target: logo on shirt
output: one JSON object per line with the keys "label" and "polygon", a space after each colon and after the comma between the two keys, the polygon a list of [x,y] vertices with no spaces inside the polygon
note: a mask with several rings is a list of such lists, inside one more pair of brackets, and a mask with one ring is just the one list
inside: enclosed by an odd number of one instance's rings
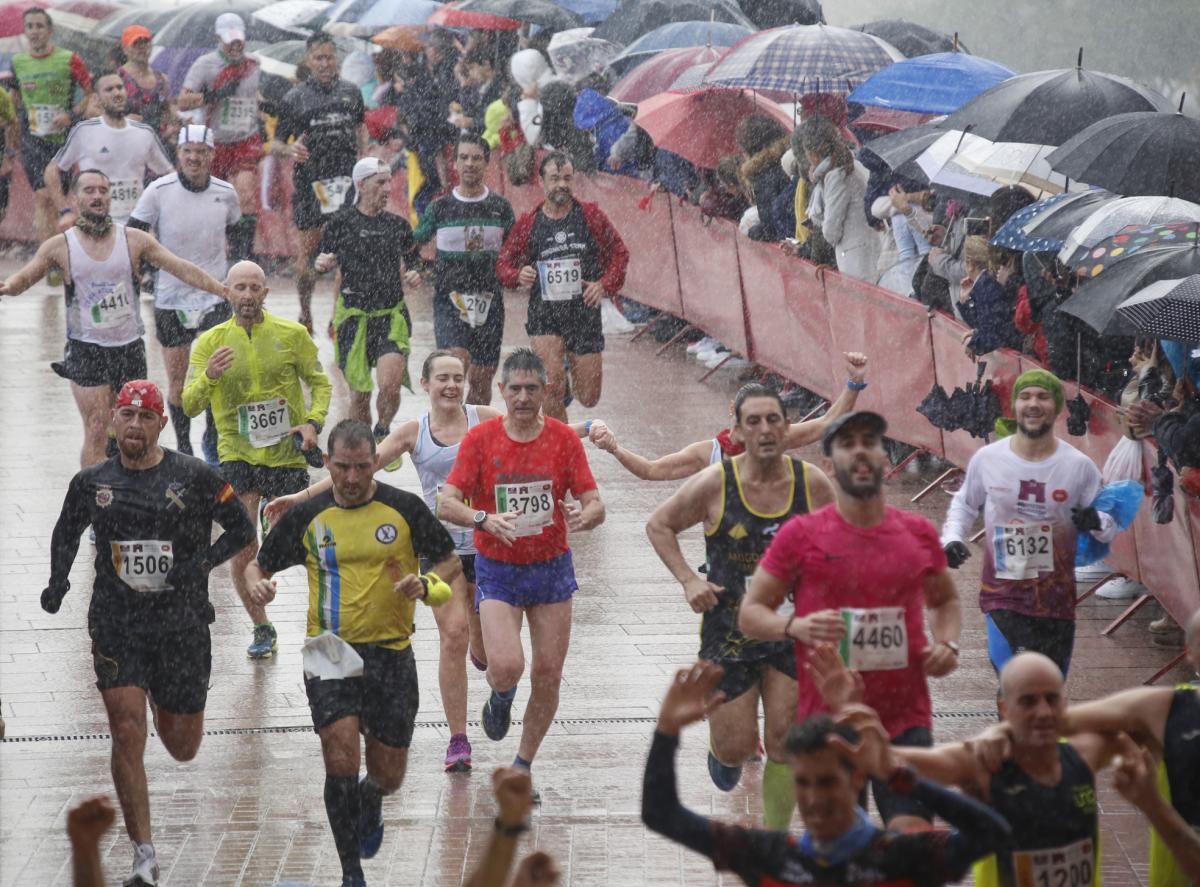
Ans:
{"label": "logo on shirt", "polygon": [[1046,484],[1040,481],[1032,480],[1021,480],[1017,497],[1016,510],[1019,515],[1030,518],[1039,519],[1044,518],[1046,514]]}
{"label": "logo on shirt", "polygon": [[568,237],[567,232],[563,231],[557,231],[554,235],[554,241],[558,244],[565,244]]}
{"label": "logo on shirt", "polygon": [[1073,788],[1073,798],[1076,808],[1085,814],[1093,814],[1097,810],[1095,791],[1094,785],[1078,785]]}
{"label": "logo on shirt", "polygon": [[99,152],[97,152],[101,154],[110,153],[108,147],[106,146],[102,146]]}
{"label": "logo on shirt", "polygon": [[174,506],[182,511],[186,507],[182,497],[185,487],[184,483],[176,482],[172,482],[168,486],[165,492],[165,496],[168,501],[168,508]]}
{"label": "logo on shirt", "polygon": [[1064,489],[1057,489],[1052,492],[1052,499],[1057,503],[1064,503],[1068,498],[1068,492]]}
{"label": "logo on shirt", "polygon": [[383,524],[376,529],[375,534],[377,541],[383,544],[390,544],[396,540],[397,536],[397,530],[395,526],[391,524]]}
{"label": "logo on shirt", "polygon": [[747,538],[749,534],[745,527],[740,523],[736,523],[728,532],[727,534],[730,539],[739,540]]}
{"label": "logo on shirt", "polygon": [[483,227],[477,226],[464,226],[464,237],[465,251],[470,252],[475,252],[482,251],[485,247],[484,231]]}
{"label": "logo on shirt", "polygon": [[114,497],[112,488],[108,486],[101,486],[97,488],[95,500],[97,506],[103,508],[107,507],[112,504]]}

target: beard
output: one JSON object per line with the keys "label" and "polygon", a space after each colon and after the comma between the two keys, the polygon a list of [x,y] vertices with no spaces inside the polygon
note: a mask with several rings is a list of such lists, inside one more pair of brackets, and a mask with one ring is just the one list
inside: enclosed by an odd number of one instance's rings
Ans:
{"label": "beard", "polygon": [[123,438],[118,438],[118,447],[122,455],[131,460],[138,460],[146,456],[151,449],[152,445],[148,439],[134,440]]}
{"label": "beard", "polygon": [[835,466],[835,477],[840,488],[848,495],[857,499],[870,499],[875,497],[880,493],[883,483],[883,467],[871,467],[871,481],[866,485],[858,485],[853,476],[854,467],[844,468]]}
{"label": "beard", "polygon": [[1018,423],[1018,427],[1021,433],[1028,438],[1037,439],[1042,438],[1053,429],[1053,422],[1043,420],[1041,425],[1031,427],[1020,421]]}

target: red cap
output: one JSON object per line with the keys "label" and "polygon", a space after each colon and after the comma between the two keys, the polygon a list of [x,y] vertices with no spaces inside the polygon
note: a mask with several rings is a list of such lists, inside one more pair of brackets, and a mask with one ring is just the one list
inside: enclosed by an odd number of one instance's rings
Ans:
{"label": "red cap", "polygon": [[129,405],[152,410],[161,416],[165,415],[164,401],[160,391],[155,384],[147,380],[133,380],[126,383],[119,392],[115,405],[118,408]]}
{"label": "red cap", "polygon": [[124,29],[121,36],[121,43],[123,47],[128,47],[133,45],[137,40],[142,39],[152,40],[152,35],[149,29],[141,25],[131,25]]}

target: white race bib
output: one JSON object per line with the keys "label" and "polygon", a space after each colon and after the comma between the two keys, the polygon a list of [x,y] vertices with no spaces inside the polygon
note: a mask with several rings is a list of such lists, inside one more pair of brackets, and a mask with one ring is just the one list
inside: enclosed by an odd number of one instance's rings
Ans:
{"label": "white race bib", "polygon": [[30,129],[30,134],[41,137],[52,136],[60,133],[64,130],[56,121],[57,116],[65,111],[62,107],[51,105],[32,105],[27,111]]}
{"label": "white race bib", "polygon": [[275,445],[286,436],[290,428],[288,405],[284,398],[239,405],[238,410],[239,435],[248,440],[255,448],[263,448]]}
{"label": "white race bib", "polygon": [[846,629],[840,648],[840,656],[850,669],[861,671],[893,670],[907,667],[909,663],[908,641],[904,607],[899,607],[866,609],[858,608],[842,608],[841,613]]}
{"label": "white race bib", "polygon": [[582,297],[583,288],[581,263],[579,258],[566,258],[542,261],[537,264],[542,299],[548,301],[568,301]]}
{"label": "white race bib", "polygon": [[253,97],[240,97],[232,96],[224,99],[220,108],[219,125],[221,129],[240,131],[248,131],[257,125],[258,101]]}
{"label": "white race bib", "polygon": [[137,592],[159,592],[167,589],[166,577],[173,564],[173,547],[171,542],[156,540],[134,540],[130,541],[114,541],[110,543],[113,565],[118,578]]}
{"label": "white race bib", "polygon": [[364,665],[362,658],[352,646],[333,633],[326,632],[316,636],[306,638],[302,648],[302,664],[305,677],[323,680],[338,680],[362,676]]}
{"label": "white race bib", "polygon": [[200,308],[182,308],[174,309],[180,324],[184,329],[193,330],[197,329],[204,316],[211,309],[208,307]]}
{"label": "white race bib", "polygon": [[993,547],[996,575],[999,579],[1017,580],[1034,579],[1040,574],[1054,571],[1053,528],[1051,524],[1011,524],[994,527]]}
{"label": "white race bib", "polygon": [[516,525],[516,536],[538,535],[548,526],[553,523],[555,503],[552,480],[545,480],[522,484],[497,484],[495,490],[496,512],[502,514],[509,512],[517,512]]}
{"label": "white race bib", "polygon": [[1096,861],[1094,840],[1085,839],[1063,847],[1040,850],[1022,851],[1012,851],[1015,887],[1091,887],[1094,881]]}
{"label": "white race bib", "polygon": [[494,296],[490,293],[468,293],[450,292],[451,303],[458,309],[461,320],[472,328],[482,327],[487,321]]}
{"label": "white race bib", "polygon": [[143,182],[139,179],[111,179],[109,191],[111,199],[110,215],[117,219],[128,218],[134,209],[143,189]]}
{"label": "white race bib", "polygon": [[97,288],[92,290],[90,294],[92,300],[87,309],[93,328],[100,330],[106,330],[121,327],[132,322],[136,323],[136,307],[124,284],[119,283],[111,288]]}
{"label": "white race bib", "polygon": [[352,183],[350,176],[339,176],[332,178],[319,180],[312,183],[312,189],[320,207],[320,211],[322,215],[334,213],[342,207]]}

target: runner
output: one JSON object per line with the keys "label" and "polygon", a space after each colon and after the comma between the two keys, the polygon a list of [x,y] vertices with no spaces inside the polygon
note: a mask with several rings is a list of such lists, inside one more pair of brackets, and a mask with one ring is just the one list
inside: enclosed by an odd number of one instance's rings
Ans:
{"label": "runner", "polygon": [[957,569],[971,554],[965,542],[982,508],[986,541],[981,580],[980,605],[985,615],[989,658],[997,673],[1014,653],[1024,650],[1044,653],[1067,675],[1074,645],[1076,594],[1074,563],[1078,532],[1088,532],[1099,541],[1110,542],[1119,530],[1112,517],[1090,507],[1102,484],[1101,473],[1090,458],[1054,434],[1054,424],[1065,403],[1061,380],[1046,370],[1024,371],[1013,384],[1012,401],[1016,424],[1015,435],[993,442],[972,454],[962,485],[951,501],[942,535],[949,566]]}
{"label": "runner", "polygon": [[[622,466],[639,479],[652,481],[685,479],[720,461],[744,453],[746,448],[735,425],[719,433],[715,438],[695,442],[674,453],[652,460],[621,447],[611,429],[602,434],[596,433],[591,436],[592,442],[601,449],[614,455]],[[833,420],[852,411],[857,401],[858,393],[866,388],[865,376],[868,359],[859,353],[844,353],[848,376],[847,387],[822,417],[788,425],[784,432],[783,451],[791,451],[817,442]]]}
{"label": "runner", "polygon": [[496,271],[501,283],[508,288],[531,287],[526,328],[532,347],[547,367],[546,416],[565,421],[567,384],[585,407],[595,407],[601,395],[604,340],[600,306],[602,298],[618,295],[624,283],[629,254],[618,232],[597,205],[576,200],[572,193],[574,171],[570,158],[561,153],[551,153],[542,160],[539,171],[545,202],[522,217],[510,231],[497,258]]}
{"label": "runner", "polygon": [[294,159],[292,204],[293,219],[300,236],[300,248],[297,263],[297,284],[300,300],[300,322],[312,333],[311,301],[315,283],[315,274],[312,263],[320,243],[322,226],[330,215],[341,208],[351,184],[352,171],[358,157],[365,153],[368,135],[364,120],[365,107],[359,87],[338,78],[338,61],[334,38],[326,32],[318,31],[308,37],[305,65],[311,76],[287,92],[281,104],[274,151],[279,157]]}
{"label": "runner", "polygon": [[[531,691],[515,765],[529,769],[557,710],[563,664],[569,644],[573,595],[578,588],[566,533],[592,529],[604,522],[605,510],[579,438],[563,424],[540,413],[546,394],[546,369],[540,358],[528,348],[518,348],[504,360],[499,384],[508,415],[479,424],[465,435],[439,502],[439,516],[455,525],[475,528],[477,603],[487,655],[487,680],[493,691],[483,710],[483,726],[488,737],[498,742],[507,735],[517,684],[526,666],[520,636],[522,618],[528,618],[532,648]],[[565,503],[569,491],[578,504]]]}
{"label": "runner", "polygon": [[[739,614],[738,627],[751,639],[794,641],[798,672],[804,666],[810,645],[820,642],[840,643],[851,667],[863,672],[866,703],[878,711],[895,746],[927,746],[932,745],[932,710],[926,678],[944,676],[956,668],[961,624],[960,602],[933,526],[922,517],[887,506],[882,487],[887,455],[883,445],[887,422],[875,412],[855,412],[842,417],[827,427],[821,445],[836,474],[836,505],[790,520],[778,533],[757,567]],[[876,804],[887,827],[902,831],[929,827],[930,811],[911,797],[898,796],[879,780],[871,782]],[[825,708],[812,679],[799,675],[798,721]],[[933,646],[926,641],[923,608],[929,610]],[[777,612],[787,599],[793,603],[794,612]]]}
{"label": "runner", "polygon": [[224,297],[225,286],[192,263],[177,257],[148,234],[111,221],[109,179],[98,170],[85,170],[75,178],[74,193],[79,212],[73,227],[41,244],[34,258],[0,285],[0,295],[18,295],[42,279],[52,268],[60,270],[65,280],[67,342],[63,361],[51,365],[57,374],[68,379],[85,428],[80,462],[83,468],[105,460],[112,410],[116,394],[126,382],[146,376],[144,327],[135,293],[132,271],[144,260],[191,286]]}
{"label": "runner", "polygon": [[45,168],[44,179],[51,198],[60,216],[59,229],[65,230],[74,224],[76,216],[63,185],[63,173],[70,174],[75,170],[98,169],[109,177],[111,205],[110,213],[116,222],[123,224],[127,222],[142,192],[145,180],[172,172],[173,166],[153,129],[145,124],[126,119],[127,98],[123,79],[118,73],[106,73],[96,79],[96,91],[103,112],[101,116],[81,121],[72,127],[63,146]]}
{"label": "runner", "polygon": [[[11,64],[19,95],[22,132],[20,147],[22,164],[35,198],[35,226],[39,241],[45,241],[53,237],[58,216],[44,179],[44,172],[65,141],[65,134],[73,122],[83,117],[92,87],[91,77],[81,57],[68,49],[55,47],[53,25],[49,12],[32,6],[22,13],[23,29],[30,51],[14,54]],[[55,286],[61,283],[56,271],[49,283]]]}
{"label": "runner", "polygon": [[[243,261],[230,268],[228,281],[234,316],[202,334],[194,344],[182,397],[184,410],[193,417],[211,407],[217,429],[219,466],[250,513],[257,514],[261,500],[303,489],[308,485],[307,465],[319,459],[317,440],[329,406],[332,387],[321,366],[315,344],[300,325],[266,312],[262,306],[269,292],[263,270],[255,263]],[[253,640],[246,652],[251,659],[269,658],[276,650],[277,631],[267,618],[265,608],[251,599],[244,571],[257,552],[254,542],[233,557],[231,564],[233,584],[254,625]],[[302,384],[310,390],[310,404],[306,407]]]}
{"label": "runner", "polygon": [[[46,613],[57,613],[71,585],[68,576],[76,557],[80,536],[90,523],[96,534],[95,576],[88,612],[93,662],[112,737],[112,774],[135,858],[126,885],[158,885],[159,871],[151,838],[149,799],[143,756],[147,736],[146,705],[150,703],[155,729],[167,751],[179,762],[194,759],[202,739],[204,712],[211,671],[209,626],[216,617],[208,596],[208,573],[254,538],[253,524],[228,483],[203,463],[163,449],[157,439],[166,422],[161,392],[149,381],[136,380],[123,385],[112,415],[120,454],[74,475],[51,539],[51,576],[40,602]],[[225,531],[210,545],[214,521]]]}
{"label": "runner", "polygon": [[[693,612],[702,614],[700,658],[723,666],[723,676],[719,688],[726,701],[710,713],[709,774],[717,788],[727,792],[738,786],[743,764],[757,751],[759,702],[764,710],[766,763],[763,774],[764,819],[768,828],[787,829],[796,799],[784,748],[784,738],[793,721],[797,691],[794,653],[789,642],[751,642],[737,629],[737,614],[745,593],[745,584],[778,529],[791,517],[819,508],[834,500],[832,485],[820,470],[785,454],[786,417],[778,394],[764,385],[752,384],[741,387],[734,400],[734,426],[746,444],[746,453],[709,467],[682,487],[654,512],[645,529],[657,554],[678,581]],[[702,522],[705,528],[707,579],[697,575],[680,549],[678,535]]]}
{"label": "runner", "polygon": [[493,379],[501,351],[505,316],[501,285],[496,274],[496,258],[515,217],[511,206],[503,196],[494,193],[482,182],[490,156],[490,145],[477,135],[460,135],[456,148],[456,165],[460,183],[449,193],[432,201],[413,234],[419,244],[436,237],[437,257],[434,269],[434,330],[437,347],[454,353],[467,369],[469,384],[467,404],[490,405]]}
{"label": "runner", "polygon": [[231,258],[235,261],[249,259],[253,253],[257,221],[258,193],[258,163],[263,154],[263,142],[259,131],[260,69],[256,60],[245,54],[245,23],[237,13],[227,12],[218,16],[215,22],[218,49],[199,57],[187,72],[176,104],[182,112],[203,107],[207,126],[212,130],[215,145],[212,166],[213,175],[232,184],[236,190],[242,216],[230,234]]}
{"label": "runner", "polygon": [[386,437],[401,401],[401,388],[406,379],[411,321],[401,281],[402,268],[409,268],[402,278],[411,287],[419,286],[420,278],[413,268],[421,263],[408,221],[386,210],[391,191],[392,173],[387,163],[370,156],[355,162],[351,175],[358,201],[328,217],[314,267],[319,274],[340,267],[334,318],[336,359],[350,389],[350,417],[371,424],[372,367],[378,375],[377,416],[374,431],[377,443]]}
{"label": "runner", "polygon": [[[366,887],[361,862],[376,855],[383,840],[382,799],[401,788],[419,702],[416,665],[410,640],[415,630],[415,601],[436,607],[452,597],[449,584],[461,570],[451,537],[418,496],[373,481],[376,445],[368,424],[344,419],[330,432],[327,461],[333,488],[290,511],[265,539],[262,550],[245,571],[255,605],[264,607],[276,597],[276,584],[270,576],[288,567],[304,564],[309,582],[307,629],[303,653],[305,683],[315,731],[320,735],[325,767],[325,806],[343,871],[343,887]],[[366,736],[366,774],[360,778],[359,734]],[[419,557],[431,562],[432,570],[419,573]]]}
{"label": "runner", "polygon": [[18,148],[20,144],[20,128],[15,104],[7,88],[0,87],[0,161],[0,222],[4,221],[9,203],[11,178],[14,168],[14,162],[19,153]]}
{"label": "runner", "polygon": [[[227,255],[227,237],[240,218],[237,196],[231,184],[211,175],[214,152],[213,131],[202,125],[188,124],[180,129],[177,148],[179,171],[154,181],[141,195],[130,219],[129,227],[152,231],[164,246],[222,280],[229,266]],[[182,406],[182,392],[187,370],[191,344],[199,334],[232,317],[230,303],[188,285],[164,271],[155,285],[155,328],[168,378],[168,408],[178,451],[191,456],[190,420]],[[216,465],[216,431],[209,412],[204,437],[205,460]]]}
{"label": "runner", "polygon": [[[720,666],[703,660],[677,673],[664,698],[646,765],[643,787],[642,820],[652,830],[712,860],[717,871],[731,871],[750,887],[797,885],[915,885],[935,887],[957,881],[966,874],[972,862],[1000,849],[1008,841],[1009,825],[986,806],[918,777],[896,757],[884,734],[862,733],[822,716],[811,717],[788,733],[786,744],[798,805],[808,830],[799,840],[785,831],[766,831],[721,823],[690,811],[679,802],[674,761],[682,729],[712,713],[724,700],[718,689],[723,674]],[[857,802],[869,775],[911,804],[926,807],[950,824],[951,830],[906,835],[878,829]]]}

